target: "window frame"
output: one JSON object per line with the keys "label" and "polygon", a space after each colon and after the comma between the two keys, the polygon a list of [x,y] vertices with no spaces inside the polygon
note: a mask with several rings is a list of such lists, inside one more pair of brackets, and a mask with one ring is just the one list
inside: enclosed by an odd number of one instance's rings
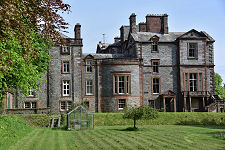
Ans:
{"label": "window frame", "polygon": [[[184,84],[183,85],[183,91],[185,91],[187,92],[188,91],[191,92],[204,91],[204,83],[203,85],[205,78],[204,80],[204,76],[203,72],[185,72],[183,73],[183,77],[182,79]],[[197,84],[196,88],[197,86],[197,91],[191,91],[190,82],[190,74],[197,74]],[[186,89],[185,85],[186,83],[185,78],[185,74],[187,74],[187,90]],[[200,77],[201,75],[201,79],[200,81]]]}
{"label": "window frame", "polygon": [[[119,111],[123,111],[124,109],[127,105],[127,98],[118,98],[117,101],[117,110]],[[121,108],[119,107],[121,103],[120,104],[120,100],[124,100],[125,101],[124,106],[125,107]]]}
{"label": "window frame", "polygon": [[[72,47],[68,45],[61,45],[61,54],[65,54],[70,55],[70,54]],[[65,52],[64,49],[67,49]]]}
{"label": "window frame", "polygon": [[[196,42],[192,42],[188,43],[188,44],[187,48],[188,46],[187,57],[189,59],[198,59],[198,43]],[[189,45],[195,45],[195,49],[193,50],[195,50],[193,54],[195,55],[193,56],[188,55],[190,54],[190,48],[191,46]]]}
{"label": "window frame", "polygon": [[[131,74],[129,73],[114,73],[113,76],[113,95],[130,95],[131,93]],[[119,77],[124,77],[124,93],[120,93],[120,83],[122,82],[119,82]]]}
{"label": "window frame", "polygon": [[[71,81],[69,80],[62,80],[62,97],[70,97],[71,95]],[[69,85],[69,88],[68,89],[66,88],[65,90],[69,90],[69,94],[64,94],[64,86],[64,82],[69,82],[69,83],[65,85]]]}
{"label": "window frame", "polygon": [[[151,60],[152,64],[152,74],[159,74],[160,70],[159,67],[160,69],[160,60],[157,59],[153,59]],[[158,67],[157,65],[158,68],[157,67],[158,70],[158,72],[154,72],[154,63],[157,62],[158,63]]]}
{"label": "window frame", "polygon": [[[62,74],[69,74],[70,72],[70,67],[71,65],[69,60],[63,60],[62,63]],[[68,72],[65,72],[64,69],[64,63],[68,63]]]}
{"label": "window frame", "polygon": [[[158,53],[159,51],[159,42],[155,40],[153,42],[152,40],[151,48],[151,52],[154,53]],[[154,50],[155,46],[157,50],[157,51]]]}
{"label": "window frame", "polygon": [[[38,107],[38,102],[36,101],[24,101],[23,108],[25,109],[37,109]],[[26,107],[26,103],[29,103],[29,107],[27,108]],[[36,104],[35,106],[37,107],[33,107],[33,103],[37,103]]]}
{"label": "window frame", "polygon": [[[94,94],[94,80],[92,79],[86,79],[85,82],[85,95],[88,96],[93,96]],[[87,93],[88,91],[88,86],[87,88],[88,84],[87,86],[87,81],[91,81],[92,83],[91,87],[92,91],[92,93]]]}
{"label": "window frame", "polygon": [[[72,101],[70,100],[60,100],[59,103],[59,111],[61,112],[65,112],[69,110],[72,105]],[[65,103],[65,109],[61,109],[62,105],[62,103]],[[69,105],[69,103],[70,103],[70,104]]]}
{"label": "window frame", "polygon": [[[159,95],[161,92],[161,81],[160,77],[152,77],[152,95]],[[159,92],[158,93],[154,93],[154,79],[158,79],[159,81],[158,85],[159,83],[159,90],[158,88]]]}
{"label": "window frame", "polygon": [[[85,66],[86,73],[92,73],[93,71],[93,60],[89,59],[86,59],[85,64],[86,68]],[[88,69],[90,66],[90,71],[88,71]],[[88,62],[91,62],[89,65]]]}

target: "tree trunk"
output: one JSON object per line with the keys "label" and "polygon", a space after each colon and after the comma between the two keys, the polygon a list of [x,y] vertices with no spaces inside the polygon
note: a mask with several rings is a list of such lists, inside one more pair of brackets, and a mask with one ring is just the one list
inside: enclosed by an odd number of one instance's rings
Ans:
{"label": "tree trunk", "polygon": [[136,119],[134,117],[134,128],[136,128]]}

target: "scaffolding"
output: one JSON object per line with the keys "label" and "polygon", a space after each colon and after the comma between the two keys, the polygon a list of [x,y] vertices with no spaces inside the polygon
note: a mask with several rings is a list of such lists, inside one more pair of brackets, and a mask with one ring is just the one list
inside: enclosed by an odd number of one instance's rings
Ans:
{"label": "scaffolding", "polygon": [[94,120],[93,113],[88,110],[88,109],[81,105],[79,106],[78,106],[74,109],[68,113],[67,114],[67,128],[68,130],[73,129],[79,130],[82,129],[93,129],[94,127]]}

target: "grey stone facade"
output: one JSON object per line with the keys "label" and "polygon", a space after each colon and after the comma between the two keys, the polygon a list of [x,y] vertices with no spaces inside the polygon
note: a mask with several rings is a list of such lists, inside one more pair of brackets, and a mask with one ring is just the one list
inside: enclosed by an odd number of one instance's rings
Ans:
{"label": "grey stone facade", "polygon": [[[87,104],[92,112],[113,112],[122,111],[124,106],[129,105],[133,106],[150,105],[163,111],[206,111],[212,103],[215,103],[214,92],[214,49],[213,47],[214,39],[203,31],[197,31],[193,29],[187,32],[169,32],[168,25],[168,15],[146,15],[146,22],[142,23],[136,24],[136,14],[130,15],[130,25],[120,27],[120,38],[116,37],[114,44],[99,43],[95,54],[82,54],[82,42],[79,23],[75,27],[75,37],[71,38],[65,37],[67,41],[68,52],[64,53],[63,45],[57,44],[50,50],[51,59],[48,74],[44,76],[42,91],[32,98],[23,98],[26,100],[21,100],[18,96],[14,96],[17,100],[13,104],[14,109],[18,108],[20,113],[23,109],[30,110],[24,107],[24,101],[37,101],[37,109],[42,110],[48,109],[50,113],[57,113],[66,112],[71,103],[76,102],[83,102]],[[64,62],[69,63],[69,72],[64,73]],[[64,92],[64,88],[69,88],[67,95]],[[69,84],[68,87],[64,86],[64,81]]]}

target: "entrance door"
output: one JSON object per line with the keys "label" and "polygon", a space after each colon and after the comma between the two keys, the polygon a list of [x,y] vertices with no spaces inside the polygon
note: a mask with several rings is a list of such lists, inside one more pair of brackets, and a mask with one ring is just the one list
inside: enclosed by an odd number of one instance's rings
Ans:
{"label": "entrance door", "polygon": [[173,112],[174,110],[174,102],[173,98],[165,98],[166,112]]}
{"label": "entrance door", "polygon": [[191,99],[191,106],[194,111],[199,111],[200,107],[200,98],[195,97],[197,98],[194,97],[192,98]]}

